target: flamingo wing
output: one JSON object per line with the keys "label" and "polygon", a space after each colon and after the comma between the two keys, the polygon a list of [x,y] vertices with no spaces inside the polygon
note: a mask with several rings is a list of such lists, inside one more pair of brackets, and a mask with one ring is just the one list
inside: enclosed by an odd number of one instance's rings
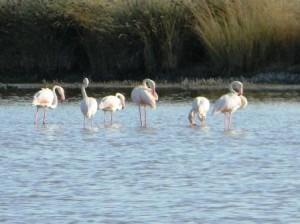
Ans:
{"label": "flamingo wing", "polygon": [[212,111],[212,114],[215,114],[221,112],[226,108],[228,101],[227,95],[225,95],[221,96],[215,103]]}
{"label": "flamingo wing", "polygon": [[53,93],[50,89],[46,88],[39,90],[35,95],[34,94],[32,105],[37,106],[50,107],[54,99],[54,97]]}
{"label": "flamingo wing", "polygon": [[114,96],[106,96],[108,97],[104,97],[101,101],[99,105],[99,109],[110,111],[114,111],[122,109],[122,105],[120,99],[118,97]]}
{"label": "flamingo wing", "polygon": [[140,104],[143,105],[147,105],[153,108],[156,108],[156,96],[153,96],[152,91],[151,89],[143,87],[135,87],[132,92],[131,97],[134,103]]}

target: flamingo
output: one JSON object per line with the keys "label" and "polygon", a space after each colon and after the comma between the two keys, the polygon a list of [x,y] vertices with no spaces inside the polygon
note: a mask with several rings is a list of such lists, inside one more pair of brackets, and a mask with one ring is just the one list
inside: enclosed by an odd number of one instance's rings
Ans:
{"label": "flamingo", "polygon": [[110,111],[111,115],[111,126],[112,124],[112,113],[116,111],[116,110],[120,110],[125,108],[125,96],[120,93],[116,93],[115,96],[112,95],[104,97],[101,101],[99,105],[99,109],[100,109],[104,111],[104,125],[105,123],[105,117],[106,111]]}
{"label": "flamingo", "polygon": [[241,82],[237,81],[233,81],[230,85],[230,93],[224,95],[219,98],[215,103],[212,113],[215,114],[220,112],[224,113],[224,129],[225,131],[229,130],[231,126],[232,116],[232,115],[236,110],[245,108],[248,104],[247,98],[243,96],[243,85]]}
{"label": "flamingo", "polygon": [[57,85],[53,86],[52,90],[48,88],[42,88],[41,90],[34,94],[33,99],[32,105],[37,107],[37,109],[34,115],[34,124],[37,124],[38,122],[38,112],[40,108],[44,108],[43,123],[44,125],[46,122],[46,112],[48,108],[53,109],[54,109],[57,107],[58,103],[58,98],[56,94],[56,90],[57,90],[60,96],[61,100],[65,100],[64,89],[60,86]]}
{"label": "flamingo", "polygon": [[192,104],[192,108],[188,116],[189,121],[191,126],[195,126],[196,125],[195,120],[195,115],[197,114],[200,121],[203,127],[205,125],[206,115],[209,110],[210,106],[210,103],[208,99],[204,97],[196,97],[193,102]]}
{"label": "flamingo", "polygon": [[84,128],[86,121],[85,120],[86,118],[91,120],[91,128],[92,126],[92,119],[95,114],[96,114],[98,105],[96,99],[92,97],[88,97],[86,92],[85,89],[86,88],[88,87],[89,83],[89,82],[88,78],[84,78],[83,81],[83,83],[81,87],[81,91],[82,93],[83,99],[80,104],[81,111],[84,117]]}
{"label": "flamingo", "polygon": [[[142,85],[137,86],[132,90],[131,95],[132,101],[137,104],[138,104],[139,108],[139,112],[140,120],[141,127],[146,127],[146,106],[150,106],[150,107],[155,109],[156,107],[156,101],[158,100],[158,96],[155,89],[155,83],[153,80],[149,79],[144,79],[142,83]],[[145,107],[144,108],[144,123],[143,125],[141,110],[141,106]]]}

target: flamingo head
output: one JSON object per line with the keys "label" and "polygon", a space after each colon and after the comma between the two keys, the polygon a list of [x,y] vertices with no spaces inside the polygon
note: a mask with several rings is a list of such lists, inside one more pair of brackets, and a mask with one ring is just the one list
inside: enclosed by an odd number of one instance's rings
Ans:
{"label": "flamingo head", "polygon": [[243,95],[243,83],[242,83],[239,81],[233,81],[230,85],[230,91],[237,93],[239,96],[242,95]]}
{"label": "flamingo head", "polygon": [[241,101],[241,108],[240,106],[241,109],[245,108],[248,104],[247,98],[245,96],[241,95],[240,97]]}
{"label": "flamingo head", "polygon": [[125,96],[124,95],[120,93],[116,93],[116,95],[120,100],[122,108],[123,110],[125,107]]}
{"label": "flamingo head", "polygon": [[57,88],[60,98],[61,101],[64,101],[65,100],[65,96],[64,89],[62,87],[58,86]]}
{"label": "flamingo head", "polygon": [[83,85],[86,89],[88,87],[89,83],[89,82],[88,78],[84,78],[83,81]]}
{"label": "flamingo head", "polygon": [[60,86],[56,85],[54,85],[53,88],[53,92],[54,94],[57,89],[58,93],[58,94],[60,98],[59,99],[59,100],[64,101],[65,99],[64,89]]}
{"label": "flamingo head", "polygon": [[150,79],[144,79],[143,82],[144,86],[146,86],[150,88],[151,90],[151,92],[153,96],[156,101],[158,100],[158,95],[156,91],[156,85],[154,81]]}
{"label": "flamingo head", "polygon": [[206,120],[206,115],[202,114],[199,114],[199,120],[202,122]]}

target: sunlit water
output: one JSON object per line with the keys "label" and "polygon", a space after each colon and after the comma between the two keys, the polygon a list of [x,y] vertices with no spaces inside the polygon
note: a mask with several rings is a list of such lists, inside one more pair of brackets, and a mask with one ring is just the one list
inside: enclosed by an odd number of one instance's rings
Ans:
{"label": "sunlit water", "polygon": [[148,110],[149,128],[139,128],[138,111],[134,104],[128,103],[126,109],[115,114],[113,126],[103,126],[103,113],[98,111],[93,129],[83,129],[82,119],[77,98],[59,105],[57,109],[49,112],[47,126],[33,127],[33,109],[30,98],[9,97],[0,99],[0,118],[1,122],[0,137],[1,150],[0,157],[0,223],[213,223],[217,224],[224,223],[300,223],[300,104],[298,100],[289,101],[278,99],[259,101],[253,98],[249,100],[249,105],[245,110],[239,111],[233,117],[233,131],[223,132],[223,116],[208,116],[207,127],[189,128],[186,114],[190,111],[191,98],[176,100],[165,97],[158,104],[157,110]]}

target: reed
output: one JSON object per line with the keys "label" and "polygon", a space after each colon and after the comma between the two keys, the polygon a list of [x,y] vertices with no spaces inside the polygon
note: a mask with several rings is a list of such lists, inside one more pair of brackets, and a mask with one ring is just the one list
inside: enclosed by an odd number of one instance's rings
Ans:
{"label": "reed", "polygon": [[295,46],[299,44],[299,19],[298,15],[300,6],[298,1],[270,0],[253,0],[249,1],[243,0],[226,0],[222,1],[204,0],[192,2],[188,5],[194,17],[194,30],[198,35],[205,47],[215,68],[219,71],[225,71],[230,73],[255,71],[263,66],[267,66],[273,63],[279,63],[295,61]]}
{"label": "reed", "polygon": [[295,73],[300,72],[300,19],[300,2],[296,0],[139,0],[59,0],[55,1],[47,0],[32,1],[24,0],[0,0],[0,81],[19,81],[62,80],[70,82],[82,79],[82,75],[88,76],[96,81],[113,80],[135,80],[147,77],[163,80],[182,80],[186,77],[199,79],[219,76],[223,78],[233,75],[243,74],[249,77],[253,74],[261,72],[287,72]]}

